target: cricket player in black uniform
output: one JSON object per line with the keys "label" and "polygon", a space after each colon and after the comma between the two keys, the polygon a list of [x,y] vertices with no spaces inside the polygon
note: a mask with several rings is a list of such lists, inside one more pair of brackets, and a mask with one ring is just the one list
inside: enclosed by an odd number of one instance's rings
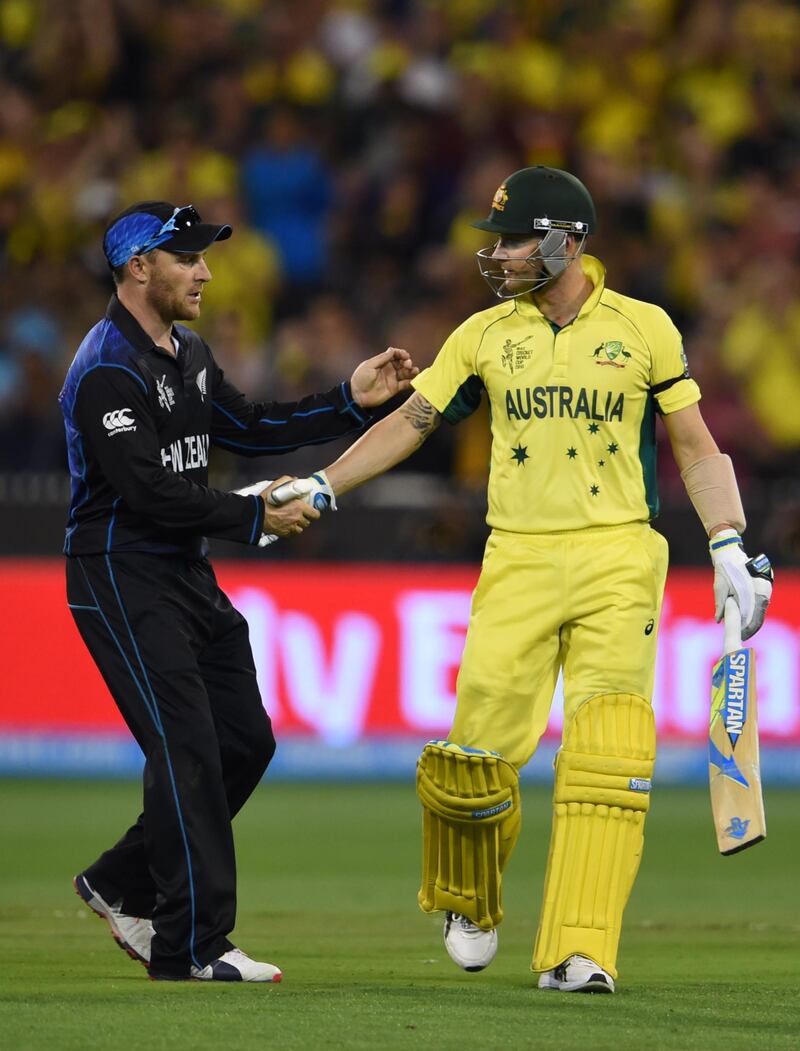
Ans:
{"label": "cricket player in black uniform", "polygon": [[301,499],[276,508],[267,499],[276,482],[246,496],[208,487],[208,454],[211,443],[250,457],[285,452],[363,429],[369,410],[406,388],[417,371],[405,351],[389,350],[360,364],[351,378],[332,390],[290,403],[251,403],[226,379],[202,338],[178,323],[199,317],[203,286],[211,277],[204,255],[211,243],[230,237],[231,227],[203,223],[194,207],[142,201],[116,217],[105,232],[104,251],[117,286],[106,315],[85,337],[67,374],[60,400],[66,423],[72,491],[66,540],[68,602],[78,628],[145,758],[143,813],[113,847],[74,879],[76,891],[106,921],[119,945],[146,965],[153,979],[275,982],[282,978],[279,967],[251,959],[228,940],[236,919],[236,873],[231,821],[260,781],[276,746],[259,693],[246,623],[219,588],[205,553],[205,535],[256,545],[264,534],[286,536],[301,532],[320,513]]}

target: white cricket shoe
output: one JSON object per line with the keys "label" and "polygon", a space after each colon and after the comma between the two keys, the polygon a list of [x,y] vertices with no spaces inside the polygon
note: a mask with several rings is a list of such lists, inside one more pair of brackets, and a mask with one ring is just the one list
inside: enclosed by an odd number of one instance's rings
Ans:
{"label": "white cricket shoe", "polygon": [[127,915],[120,910],[121,900],[109,905],[91,885],[82,873],[73,878],[73,885],[77,894],[92,911],[107,922],[111,933],[118,945],[133,959],[147,966],[150,962],[151,952],[151,940],[155,932],[152,924],[149,919]]}
{"label": "white cricket shoe", "polygon": [[541,974],[538,983],[538,988],[572,992],[599,993],[612,994],[615,990],[615,984],[612,977],[590,958],[580,955],[573,955],[557,967]]}
{"label": "white cricket shoe", "polygon": [[444,928],[444,941],[446,949],[451,959],[466,971],[475,972],[482,970],[490,964],[496,954],[498,942],[496,929],[484,930],[475,925],[464,915],[447,911],[445,915]]}
{"label": "white cricket shoe", "polygon": [[269,963],[255,961],[238,948],[232,948],[202,968],[191,966],[191,977],[196,980],[209,981],[242,982],[281,982],[283,975],[279,968]]}

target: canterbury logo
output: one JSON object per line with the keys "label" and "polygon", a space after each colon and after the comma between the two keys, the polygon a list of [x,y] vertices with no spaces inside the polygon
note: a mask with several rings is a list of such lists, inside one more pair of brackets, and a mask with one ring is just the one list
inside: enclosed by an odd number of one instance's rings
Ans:
{"label": "canterbury logo", "polygon": [[125,408],[114,410],[104,414],[102,421],[110,436],[112,436],[118,433],[136,429],[136,425],[132,416],[128,415],[132,410],[126,406]]}
{"label": "canterbury logo", "polygon": [[106,413],[103,417],[103,423],[106,429],[111,430],[122,427],[130,426],[134,424],[133,418],[127,415],[131,411],[128,407]]}

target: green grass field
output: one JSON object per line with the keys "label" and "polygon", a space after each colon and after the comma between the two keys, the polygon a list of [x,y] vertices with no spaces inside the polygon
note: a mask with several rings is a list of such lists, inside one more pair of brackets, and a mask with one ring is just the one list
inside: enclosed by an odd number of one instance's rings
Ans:
{"label": "green grass field", "polygon": [[10,1051],[107,1049],[317,1049],[547,1049],[551,1051],[724,1051],[800,1049],[798,869],[797,809],[800,793],[767,792],[768,842],[731,859],[717,856],[706,791],[662,789],[654,798],[642,868],[627,914],[616,997],[590,997],[538,991],[528,970],[549,831],[549,796],[542,789],[525,789],[523,835],[508,872],[499,954],[490,968],[475,976],[459,971],[447,958],[441,939],[441,919],[422,915],[416,907],[419,814],[413,786],[262,786],[236,823],[241,897],[236,939],[246,951],[282,965],[285,981],[275,987],[150,983],[73,894],[69,878],[112,841],[136,811],[139,789],[129,783],[2,782],[2,849],[0,853],[0,1043]]}

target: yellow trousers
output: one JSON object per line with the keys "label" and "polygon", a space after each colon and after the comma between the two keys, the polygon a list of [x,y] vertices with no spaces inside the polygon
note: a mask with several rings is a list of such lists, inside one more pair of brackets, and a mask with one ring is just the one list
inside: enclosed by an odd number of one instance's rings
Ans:
{"label": "yellow trousers", "polygon": [[563,669],[565,731],[581,702],[596,695],[626,693],[650,699],[653,685],[657,628],[668,562],[667,541],[644,523],[543,535],[509,534],[494,530],[487,543],[481,575],[474,594],[466,643],[457,684],[457,708],[449,739],[460,745],[496,751],[519,769],[530,759],[547,724],[558,672]]}

